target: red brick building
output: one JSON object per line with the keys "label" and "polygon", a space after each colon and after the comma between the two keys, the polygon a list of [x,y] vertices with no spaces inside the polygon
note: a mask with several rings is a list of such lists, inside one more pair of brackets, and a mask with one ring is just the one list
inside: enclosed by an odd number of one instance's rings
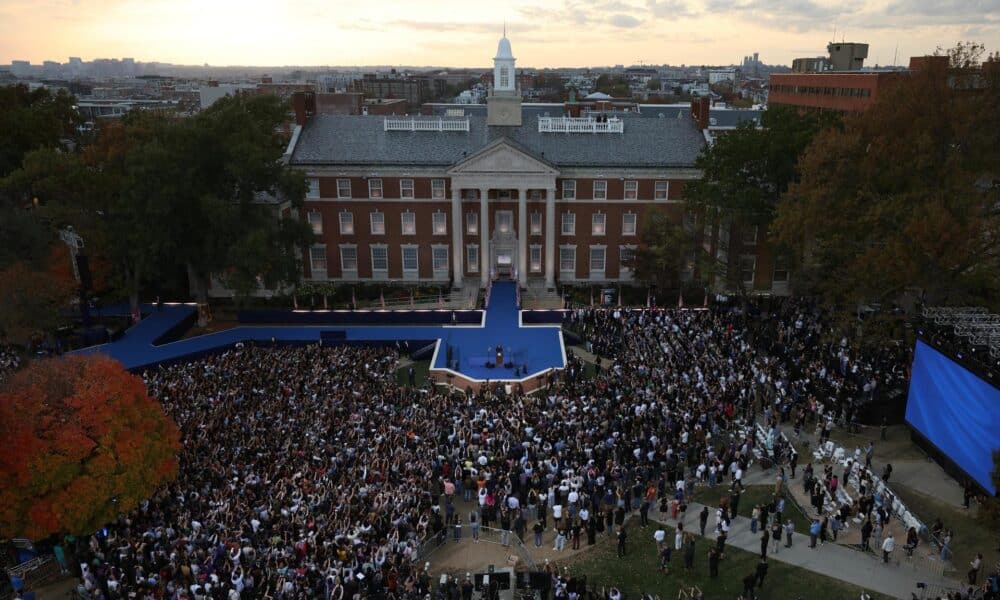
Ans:
{"label": "red brick building", "polygon": [[683,185],[700,176],[693,164],[706,139],[696,120],[688,118],[569,117],[547,105],[545,112],[522,107],[509,42],[503,38],[494,61],[494,82],[484,114],[476,109],[440,116],[385,117],[318,114],[314,95],[302,94],[293,99],[298,125],[287,154],[289,164],[305,171],[311,186],[301,217],[311,223],[320,239],[305,258],[307,280],[450,282],[457,286],[484,284],[490,276],[510,276],[525,285],[552,287],[560,283],[629,281],[628,256],[638,247],[643,224],[652,211],[666,211],[681,219]]}

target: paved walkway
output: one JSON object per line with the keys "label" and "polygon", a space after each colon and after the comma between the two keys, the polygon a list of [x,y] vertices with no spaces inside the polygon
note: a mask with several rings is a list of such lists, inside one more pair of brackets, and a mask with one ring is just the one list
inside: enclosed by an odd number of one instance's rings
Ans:
{"label": "paved walkway", "polygon": [[[959,583],[933,575],[902,568],[894,561],[887,565],[875,557],[831,542],[810,550],[808,532],[796,532],[793,536],[793,546],[790,550],[782,545],[777,553],[768,552],[770,560],[782,562],[859,586],[866,590],[908,600],[916,590],[917,581],[959,590]],[[726,544],[757,554],[760,552],[761,531],[754,535],[750,530],[750,518],[737,516],[732,522]],[[685,531],[699,532],[698,516],[704,505],[697,503],[690,503],[683,521]],[[710,516],[705,538],[714,540],[717,536],[712,528],[715,521],[715,508],[709,506]],[[658,512],[650,512],[650,518],[673,527],[679,522]],[[902,545],[899,544],[894,556],[902,553]]]}

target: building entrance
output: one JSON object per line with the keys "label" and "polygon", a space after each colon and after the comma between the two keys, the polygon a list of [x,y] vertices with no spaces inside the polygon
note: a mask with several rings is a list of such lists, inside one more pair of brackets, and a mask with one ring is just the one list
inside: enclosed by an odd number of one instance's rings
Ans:
{"label": "building entrance", "polygon": [[491,250],[491,272],[495,277],[507,279],[517,279],[517,251],[518,247],[517,238],[511,231],[502,231],[498,228],[494,233],[490,246]]}

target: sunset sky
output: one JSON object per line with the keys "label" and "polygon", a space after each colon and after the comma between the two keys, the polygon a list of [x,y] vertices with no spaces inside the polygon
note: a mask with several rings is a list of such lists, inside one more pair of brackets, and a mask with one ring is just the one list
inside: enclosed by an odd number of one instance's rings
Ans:
{"label": "sunset sky", "polygon": [[47,59],[65,62],[70,55],[85,59],[123,57],[180,64],[242,65],[343,65],[362,64],[488,66],[505,20],[519,66],[574,66],[624,64],[730,64],[755,51],[768,64],[789,64],[794,57],[823,55],[836,29],[838,39],[870,43],[869,64],[891,64],[898,45],[898,63],[905,64],[909,56],[931,53],[937,46],[952,46],[957,40],[983,41],[989,50],[1000,50],[1000,0],[594,0],[587,2],[569,0],[495,1],[405,0],[0,0],[0,65],[17,58],[37,63]]}

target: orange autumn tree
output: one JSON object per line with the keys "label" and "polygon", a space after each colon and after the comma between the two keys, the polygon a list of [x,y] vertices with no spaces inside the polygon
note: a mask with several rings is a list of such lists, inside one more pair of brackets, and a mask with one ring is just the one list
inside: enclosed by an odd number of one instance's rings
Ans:
{"label": "orange autumn tree", "polygon": [[87,534],[131,509],[150,496],[159,485],[176,477],[180,430],[155,399],[150,398],[142,379],[127,372],[118,362],[102,356],[72,357],[35,361],[8,381],[0,391],[0,537],[24,536],[35,540],[57,533]]}

